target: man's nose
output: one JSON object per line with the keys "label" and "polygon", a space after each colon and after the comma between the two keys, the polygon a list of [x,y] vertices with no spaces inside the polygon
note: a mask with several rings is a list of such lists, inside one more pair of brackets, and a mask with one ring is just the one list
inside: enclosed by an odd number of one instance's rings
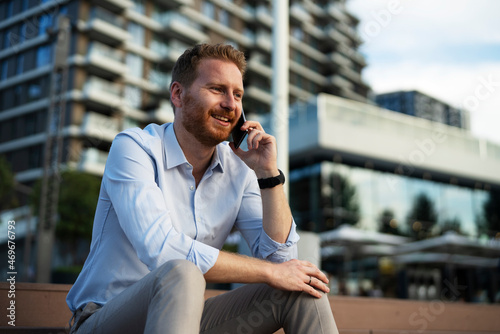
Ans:
{"label": "man's nose", "polygon": [[226,110],[231,111],[235,110],[237,106],[237,102],[235,98],[232,94],[226,94],[224,97],[223,101],[221,103],[221,107]]}

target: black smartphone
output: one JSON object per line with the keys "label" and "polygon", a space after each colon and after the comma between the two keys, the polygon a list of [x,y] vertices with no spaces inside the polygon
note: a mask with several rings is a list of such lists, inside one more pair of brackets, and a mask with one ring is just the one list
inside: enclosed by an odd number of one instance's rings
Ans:
{"label": "black smartphone", "polygon": [[238,121],[231,134],[232,140],[236,149],[240,146],[244,139],[247,134],[247,131],[243,131],[240,129],[242,125],[246,122],[246,119],[243,111],[243,109],[240,117]]}

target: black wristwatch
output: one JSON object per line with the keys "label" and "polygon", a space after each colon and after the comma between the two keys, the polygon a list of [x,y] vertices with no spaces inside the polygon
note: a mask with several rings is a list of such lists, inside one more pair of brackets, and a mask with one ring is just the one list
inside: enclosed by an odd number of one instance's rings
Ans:
{"label": "black wristwatch", "polygon": [[279,175],[275,177],[266,178],[260,179],[258,179],[258,182],[260,189],[272,188],[280,184],[284,184],[285,182],[285,177],[282,171],[278,169],[279,173]]}

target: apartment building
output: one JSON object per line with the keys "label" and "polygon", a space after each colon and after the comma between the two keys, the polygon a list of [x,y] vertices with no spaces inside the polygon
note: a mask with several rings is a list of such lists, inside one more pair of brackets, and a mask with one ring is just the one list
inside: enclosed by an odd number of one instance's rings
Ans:
{"label": "apartment building", "polygon": [[387,109],[409,115],[422,118],[460,128],[470,130],[470,114],[465,110],[454,107],[435,98],[417,91],[398,91],[375,95],[375,102],[380,106]]}
{"label": "apartment building", "polygon": [[[42,176],[44,150],[49,112],[56,80],[54,73],[54,56],[57,43],[59,16],[69,17],[72,30],[68,39],[67,82],[61,96],[65,99],[64,124],[62,131],[62,164],[98,175],[102,173],[110,144],[115,135],[123,129],[153,122],[164,123],[173,119],[168,90],[171,69],[176,59],[184,49],[200,42],[220,42],[229,43],[244,51],[248,60],[244,107],[247,113],[264,114],[270,112],[271,102],[272,2],[265,0],[244,1],[212,0],[8,0],[0,3],[0,154],[6,156],[14,171],[18,181],[29,185]],[[366,63],[357,49],[361,41],[355,30],[358,20],[345,9],[344,0],[302,1],[290,1],[290,102],[306,100],[322,92],[358,101],[366,101],[369,88],[361,78],[361,72]]]}

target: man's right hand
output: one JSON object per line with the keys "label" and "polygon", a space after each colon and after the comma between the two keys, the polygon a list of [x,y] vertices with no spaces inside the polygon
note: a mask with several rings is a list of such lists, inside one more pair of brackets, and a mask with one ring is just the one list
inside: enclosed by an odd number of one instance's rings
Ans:
{"label": "man's right hand", "polygon": [[273,264],[268,282],[267,283],[274,288],[292,291],[303,291],[315,297],[320,298],[322,295],[320,291],[327,293],[331,290],[328,287],[328,280],[325,274],[319,270],[316,266],[309,262],[295,259],[289,261],[277,264]]}
{"label": "man's right hand", "polygon": [[265,283],[276,289],[291,291],[302,291],[321,299],[322,292],[327,293],[329,292],[327,277],[316,266],[309,262],[295,259],[281,263],[274,263],[267,261],[227,252],[221,251],[215,265],[204,275],[207,282],[218,283]]}

